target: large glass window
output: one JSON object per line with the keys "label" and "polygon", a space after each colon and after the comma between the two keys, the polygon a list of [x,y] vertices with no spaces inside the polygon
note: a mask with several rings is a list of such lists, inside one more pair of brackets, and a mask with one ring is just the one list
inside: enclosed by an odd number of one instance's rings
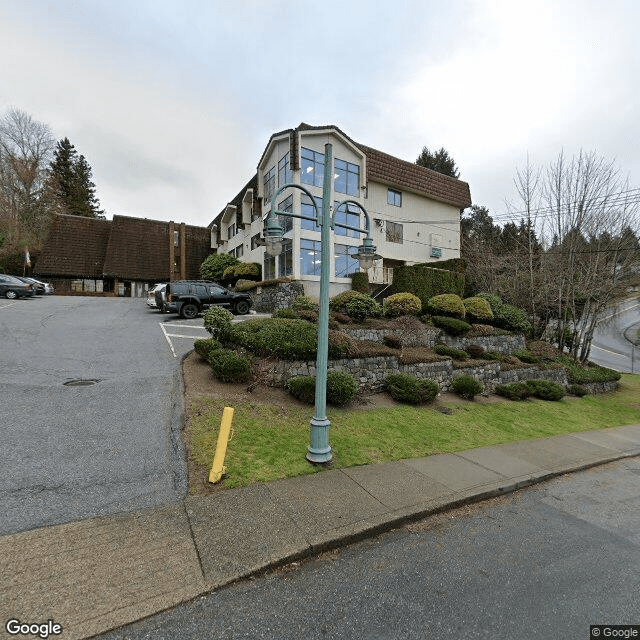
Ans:
{"label": "large glass window", "polygon": [[276,170],[275,166],[268,171],[264,175],[264,199],[265,203],[270,201],[272,197],[275,190]]}
{"label": "large glass window", "polygon": [[236,235],[236,224],[234,223],[228,227],[228,239],[230,239]]}
{"label": "large glass window", "polygon": [[265,252],[264,258],[263,275],[263,280],[272,280],[276,278],[275,271],[275,256],[271,256]]}
{"label": "large glass window", "polygon": [[386,241],[390,242],[403,244],[403,224],[395,223],[387,221],[385,225],[386,229]]}
{"label": "large glass window", "polygon": [[348,275],[359,271],[359,262],[356,258],[352,258],[348,253],[355,253],[358,249],[350,245],[339,244],[335,244],[334,248],[335,254],[335,277],[347,277]]}
{"label": "large glass window", "polygon": [[[292,230],[293,224],[293,218],[289,216],[278,215],[278,221],[283,229],[283,233],[285,234]],[[293,212],[293,197],[294,196],[290,195],[278,205],[278,210],[289,212]]]}
{"label": "large glass window", "polygon": [[321,271],[321,245],[320,241],[311,240],[302,238],[300,242],[300,259],[301,275],[320,275]]}
{"label": "large glass window", "polygon": [[278,161],[278,186],[281,187],[292,182],[292,174],[290,166],[290,153],[288,152]]}
{"label": "large glass window", "polygon": [[334,188],[336,192],[359,197],[359,167],[360,166],[337,159],[335,161],[335,176]]}
{"label": "large glass window", "polygon": [[[338,202],[334,202],[334,207],[336,207],[335,222],[359,228],[360,226],[360,210],[357,206],[350,204],[342,204],[338,210],[337,208]],[[340,227],[336,226],[335,231],[336,235],[340,235],[350,237],[357,237],[361,236],[358,232]]]}
{"label": "large glass window", "polygon": [[388,189],[388,204],[399,207],[403,206],[402,205],[402,193],[398,191],[392,189]]}
{"label": "large glass window", "polygon": [[278,276],[281,277],[292,275],[293,271],[293,257],[292,240],[288,239],[283,241],[283,246],[281,254],[278,257]]}
{"label": "large glass window", "polygon": [[309,149],[301,148],[301,183],[321,187],[323,186],[324,168],[324,154]]}
{"label": "large glass window", "polygon": [[[301,199],[301,214],[310,217],[315,217],[316,213],[309,197],[303,193]],[[309,220],[301,219],[301,228],[304,229],[314,231],[319,231],[320,227],[316,222]],[[318,216],[322,216],[322,207],[323,199],[320,197],[315,197],[316,206],[318,207]]]}

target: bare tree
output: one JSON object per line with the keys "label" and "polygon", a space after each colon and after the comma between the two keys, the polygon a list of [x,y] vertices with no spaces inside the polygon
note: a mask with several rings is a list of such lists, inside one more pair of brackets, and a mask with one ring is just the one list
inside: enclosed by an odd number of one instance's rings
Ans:
{"label": "bare tree", "polygon": [[558,325],[559,345],[561,349],[565,346],[565,335],[571,334],[570,349],[573,355],[583,361],[588,360],[594,328],[606,309],[625,295],[628,283],[623,275],[629,271],[625,262],[634,259],[634,251],[626,252],[625,229],[638,229],[638,208],[637,195],[632,195],[627,182],[621,179],[615,163],[591,153],[581,152],[569,160],[561,153],[545,172],[543,182],[543,194],[546,204],[543,233],[548,247],[541,268],[546,299],[555,305]]}
{"label": "bare tree", "polygon": [[0,234],[3,240],[0,250],[4,253],[15,251],[25,245],[37,247],[42,240],[48,226],[50,215],[45,188],[45,182],[49,163],[52,157],[55,141],[50,128],[45,124],[36,121],[29,115],[17,109],[10,109],[0,121]]}

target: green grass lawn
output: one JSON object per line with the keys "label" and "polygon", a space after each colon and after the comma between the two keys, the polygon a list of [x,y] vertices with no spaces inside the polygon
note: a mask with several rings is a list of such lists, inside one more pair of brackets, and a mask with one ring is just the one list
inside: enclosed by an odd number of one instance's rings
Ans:
{"label": "green grass lawn", "polygon": [[[331,422],[330,439],[334,457],[333,468],[347,467],[463,450],[502,443],[539,438],[568,433],[640,423],[640,376],[623,375],[619,392],[551,402],[530,399],[524,402],[505,401],[493,404],[467,403],[448,403],[453,412],[449,416],[426,405],[422,407],[404,406],[366,410],[328,409],[327,414]],[[222,486],[228,488],[318,472],[324,469],[307,463],[305,455],[309,440],[309,422],[313,414],[313,407],[280,407],[243,402],[234,405],[233,434],[228,446],[225,464],[228,469]],[[224,399],[198,398],[193,403],[189,435],[192,461],[209,469],[213,460],[222,412],[225,405]]]}

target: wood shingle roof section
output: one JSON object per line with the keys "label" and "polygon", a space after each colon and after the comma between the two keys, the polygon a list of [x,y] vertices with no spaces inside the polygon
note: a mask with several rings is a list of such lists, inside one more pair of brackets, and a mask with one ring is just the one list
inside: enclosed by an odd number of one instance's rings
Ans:
{"label": "wood shingle roof section", "polygon": [[111,221],[68,215],[59,215],[54,218],[47,240],[44,245],[37,262],[37,273],[41,275],[52,275],[74,277],[88,277],[101,278],[103,274],[103,267],[111,229]]}
{"label": "wood shingle roof section", "polygon": [[471,205],[471,197],[468,183],[401,159],[360,144],[355,144],[364,152],[367,158],[367,181],[380,182],[390,186],[417,192],[447,204],[450,204],[462,209]]}

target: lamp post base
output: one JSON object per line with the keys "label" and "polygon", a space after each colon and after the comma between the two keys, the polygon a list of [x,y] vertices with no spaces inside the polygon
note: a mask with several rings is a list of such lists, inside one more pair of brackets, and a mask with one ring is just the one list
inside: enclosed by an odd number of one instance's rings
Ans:
{"label": "lamp post base", "polygon": [[319,420],[314,418],[310,421],[311,429],[311,442],[307,450],[306,459],[313,463],[320,464],[327,463],[332,460],[331,448],[329,444],[328,437],[330,422],[327,418]]}

